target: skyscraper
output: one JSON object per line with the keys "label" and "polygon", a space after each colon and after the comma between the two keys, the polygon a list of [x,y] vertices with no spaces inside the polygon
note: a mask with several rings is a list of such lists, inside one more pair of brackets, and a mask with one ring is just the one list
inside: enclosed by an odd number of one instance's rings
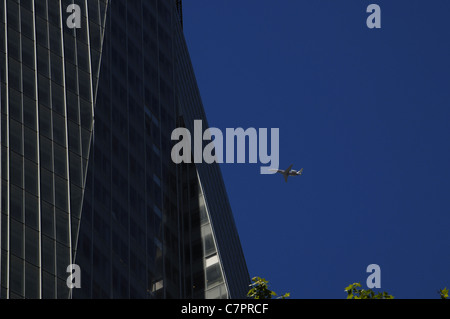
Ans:
{"label": "skyscraper", "polygon": [[[181,1],[171,0],[2,0],[0,6],[1,128],[1,183],[0,258],[1,298],[244,298],[249,282],[248,272],[219,167],[215,164],[174,164],[171,159],[171,132],[182,125],[192,130],[194,119],[206,119],[182,30]],[[81,270],[81,288],[70,290],[67,286],[67,266],[77,264]],[[80,26],[72,29],[66,19],[78,19],[72,3],[81,9]]]}

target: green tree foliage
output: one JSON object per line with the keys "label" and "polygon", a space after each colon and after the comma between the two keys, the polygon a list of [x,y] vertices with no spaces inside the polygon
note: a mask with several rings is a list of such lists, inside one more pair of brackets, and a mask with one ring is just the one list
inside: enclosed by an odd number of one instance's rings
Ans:
{"label": "green tree foliage", "polygon": [[347,293],[347,299],[394,299],[394,296],[390,295],[386,292],[381,292],[377,294],[371,289],[366,290],[362,289],[361,288],[361,284],[359,283],[354,283],[345,288],[345,290]]}
{"label": "green tree foliage", "polygon": [[[272,298],[277,296],[277,294],[273,291],[271,291],[268,287],[268,281],[263,278],[257,277],[252,278],[253,283],[249,286],[252,287],[249,291],[247,295],[249,298],[256,299],[272,299]],[[276,299],[285,299],[289,297],[290,295],[291,294],[287,293],[282,296],[280,296]]]}
{"label": "green tree foliage", "polygon": [[449,297],[449,289],[445,287],[444,289],[440,289],[439,292],[441,299],[448,299]]}
{"label": "green tree foliage", "polygon": [[[345,290],[347,293],[347,299],[394,299],[394,297],[386,292],[375,293],[372,289],[362,289],[361,283],[354,283],[345,288]],[[277,295],[274,291],[270,290],[268,284],[269,282],[263,278],[258,277],[254,277],[250,286],[251,288],[248,293],[247,296],[252,299],[271,299]],[[449,289],[445,287],[444,289],[440,289],[438,292],[442,300],[443,299],[449,299]],[[285,299],[290,297],[290,292],[283,295],[276,298],[278,299]]]}

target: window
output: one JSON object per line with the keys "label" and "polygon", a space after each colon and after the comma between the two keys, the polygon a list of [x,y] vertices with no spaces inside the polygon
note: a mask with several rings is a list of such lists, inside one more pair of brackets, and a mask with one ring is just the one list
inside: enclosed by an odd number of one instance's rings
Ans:
{"label": "window", "polygon": [[[39,233],[35,230],[29,227],[25,227],[25,256],[26,261],[34,265],[39,265]],[[35,282],[37,277],[35,277],[34,280]]]}
{"label": "window", "polygon": [[[47,22],[43,19],[37,15],[36,20],[36,37],[37,43],[45,48],[48,48],[48,41],[47,34],[48,36],[47,29]],[[46,3],[43,1],[36,1],[36,10],[42,6],[45,6]],[[47,10],[43,9],[42,9],[44,13]]]}
{"label": "window", "polygon": [[53,138],[55,142],[60,144],[61,146],[65,146],[65,142],[66,138],[65,133],[65,122],[64,118],[60,115],[54,112],[53,113]]}
{"label": "window", "polygon": [[11,117],[19,122],[22,122],[22,97],[21,93],[16,90],[10,88],[9,93],[9,113]]}
{"label": "window", "polygon": [[53,174],[45,169],[41,169],[41,176],[40,174],[41,180],[41,198],[49,203],[53,204],[54,203],[53,196]]}
{"label": "window", "polygon": [[22,37],[22,59],[24,64],[34,69],[34,42],[30,39],[26,37]]}
{"label": "window", "polygon": [[52,142],[48,139],[42,136],[40,138],[40,162],[41,166],[49,170],[49,171],[53,171],[53,159],[52,146]]}
{"label": "window", "polygon": [[38,195],[38,166],[34,163],[28,160],[25,160],[25,190],[30,193],[36,195]]}
{"label": "window", "polygon": [[80,96],[85,100],[87,101],[91,101],[91,86],[90,77],[88,73],[83,71],[79,69],[78,71],[79,89]]}
{"label": "window", "polygon": [[[65,48],[65,59],[73,64],[76,64],[75,57],[76,50],[75,49],[75,38],[72,36],[68,36],[66,32],[65,34],[64,42]],[[65,30],[66,31],[66,27]]]}
{"label": "window", "polygon": [[45,299],[52,299],[56,298],[55,291],[55,280],[56,280],[55,276],[51,275],[44,271],[43,273],[42,271],[42,297]]}
{"label": "window", "polygon": [[[51,205],[45,202],[41,201],[41,217],[42,233],[50,238],[54,239],[54,207]],[[43,246],[43,252],[47,251],[46,250]]]}
{"label": "window", "polygon": [[[36,101],[24,95],[23,98],[23,120],[25,125],[34,130],[37,130],[36,105]],[[34,84],[34,75],[33,77],[33,86]],[[34,86],[33,88],[33,97],[34,95]],[[25,91],[25,86],[24,89]]]}
{"label": "window", "polygon": [[57,144],[54,144],[54,172],[65,179],[67,176],[67,166],[66,149],[62,147]]}
{"label": "window", "polygon": [[39,74],[49,77],[49,53],[48,49],[42,46],[38,45],[37,48],[37,52],[38,70]]}
{"label": "window", "polygon": [[[19,61],[21,60],[20,53],[20,34],[16,31],[15,31],[10,28],[8,28],[8,55]],[[9,12],[9,7],[8,9],[8,14]]]}
{"label": "window", "polygon": [[17,154],[18,153],[11,152],[10,155],[10,177],[11,183],[21,188],[23,188],[23,157]]}
{"label": "window", "polygon": [[[39,276],[39,268],[35,266],[28,263],[25,263],[25,288],[26,298],[32,299],[36,299],[39,298],[40,289],[39,284],[39,282],[35,279],[40,277]],[[36,243],[37,245],[37,240]]]}
{"label": "window", "polygon": [[77,218],[77,219],[81,219],[81,206],[83,198],[82,197],[82,189],[78,187],[73,184],[71,184],[71,216]]}
{"label": "window", "polygon": [[24,258],[24,235],[23,224],[11,218],[10,223],[10,233],[11,237],[10,246],[11,253],[20,258]]}
{"label": "window", "polygon": [[69,248],[57,242],[56,241],[56,245],[57,267],[57,277],[62,278],[64,279],[63,284],[64,282],[63,288],[67,290],[68,291],[67,285],[66,284],[67,274],[66,269],[69,264],[70,266],[70,255],[69,257],[70,250]]}
{"label": "window", "polygon": [[77,87],[77,73],[75,65],[71,63],[67,62],[65,63],[66,67],[65,71],[66,79],[66,85],[67,89],[71,90],[72,92],[76,93],[78,92]]}
{"label": "window", "polygon": [[56,240],[61,243],[67,246],[69,246],[69,215],[65,212],[58,209],[56,209],[56,214],[55,212],[56,220]]}
{"label": "window", "polygon": [[222,276],[220,266],[220,265],[218,262],[214,264],[206,269],[206,275],[207,283],[208,287],[209,287],[220,282],[222,282]]}
{"label": "window", "polygon": [[36,132],[32,130],[27,127],[24,127],[24,154],[25,158],[26,158],[33,161],[33,162],[37,163],[37,136]]}
{"label": "window", "polygon": [[63,71],[62,58],[59,56],[53,53],[51,53],[51,80],[60,85],[64,84],[63,83]]}
{"label": "window", "polygon": [[13,120],[10,120],[10,136],[9,134],[10,140],[10,144],[11,150],[12,150],[21,155],[23,155],[23,140],[22,127],[21,123],[18,122]]}
{"label": "window", "polygon": [[43,135],[49,138],[50,139],[52,139],[52,117],[51,110],[46,107],[40,104],[39,109],[39,132],[41,136]]}
{"label": "window", "polygon": [[[42,236],[42,267],[43,269],[51,274],[55,274],[55,244],[54,240],[49,238],[45,236]],[[44,281],[43,279],[43,283],[44,285]]]}
{"label": "window", "polygon": [[[49,24],[49,33],[50,47],[51,51],[55,53],[59,56],[61,56],[61,30],[53,24]],[[59,10],[59,5],[56,1],[54,5],[58,7],[58,12]],[[49,13],[49,19],[50,17],[50,11]],[[57,24],[58,26],[59,24],[59,20]]]}
{"label": "window", "polygon": [[24,94],[28,95],[30,98],[35,99],[36,92],[35,87],[35,74],[34,70],[25,65],[22,65],[22,69],[23,75],[22,80],[23,78],[23,90]]}
{"label": "window", "polygon": [[31,227],[37,230],[39,229],[39,215],[38,198],[35,196],[31,194],[27,193],[25,193],[25,221],[26,225]]}
{"label": "window", "polygon": [[62,115],[64,114],[64,92],[63,87],[59,85],[52,81],[51,83],[52,95],[52,109]]}
{"label": "window", "polygon": [[50,83],[49,79],[44,76],[40,74],[39,75],[38,79],[39,99],[39,103],[44,105],[48,107],[50,107]]}
{"label": "window", "polygon": [[67,115],[68,119],[76,123],[79,123],[79,105],[78,96],[75,94],[69,91],[67,91]]}
{"label": "window", "polygon": [[55,206],[65,211],[69,210],[68,209],[68,200],[67,196],[68,194],[67,181],[56,175],[55,176]]}
{"label": "window", "polygon": [[9,84],[10,86],[18,91],[21,91],[21,69],[20,65],[18,61],[10,57],[9,57],[8,61],[9,65],[8,64],[9,78]]}
{"label": "window", "polygon": [[10,288],[12,292],[21,296],[24,296],[24,260],[20,259],[13,255],[11,255],[10,266]]}
{"label": "window", "polygon": [[69,137],[69,150],[79,155],[81,155],[80,142],[80,135],[79,126],[71,121],[68,121]]}
{"label": "window", "polygon": [[70,162],[69,160],[70,166],[70,176],[71,182],[75,184],[75,185],[82,186],[81,168],[81,164],[82,165],[80,156],[77,155],[71,152],[70,153]]}

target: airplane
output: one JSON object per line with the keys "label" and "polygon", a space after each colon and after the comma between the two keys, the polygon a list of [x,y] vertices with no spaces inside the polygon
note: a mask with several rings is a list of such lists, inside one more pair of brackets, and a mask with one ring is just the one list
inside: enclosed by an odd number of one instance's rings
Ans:
{"label": "airplane", "polygon": [[286,182],[287,182],[289,176],[299,176],[303,175],[303,167],[302,169],[298,171],[294,170],[291,170],[293,166],[293,164],[292,164],[285,170],[270,169],[272,170],[270,171],[275,171],[278,173],[284,174],[283,175]]}

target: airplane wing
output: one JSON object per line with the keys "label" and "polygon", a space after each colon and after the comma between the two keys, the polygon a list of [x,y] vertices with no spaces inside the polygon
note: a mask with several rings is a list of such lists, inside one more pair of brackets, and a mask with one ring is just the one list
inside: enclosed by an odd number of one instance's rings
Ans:
{"label": "airplane wing", "polygon": [[288,176],[290,175],[284,174],[284,178],[286,183],[288,180]]}
{"label": "airplane wing", "polygon": [[285,172],[289,173],[291,170],[293,166],[293,164],[291,164],[287,170]]}

